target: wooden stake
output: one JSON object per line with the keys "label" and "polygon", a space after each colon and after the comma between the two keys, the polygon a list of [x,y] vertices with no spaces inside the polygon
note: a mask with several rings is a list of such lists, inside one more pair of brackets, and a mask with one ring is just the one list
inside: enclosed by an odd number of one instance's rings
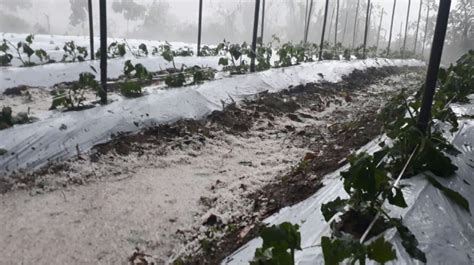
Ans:
{"label": "wooden stake", "polygon": [[93,60],[95,59],[94,42],[94,38],[93,19],[93,13],[92,4],[92,0],[88,0],[88,6],[89,24],[90,42],[90,54],[91,60]]}

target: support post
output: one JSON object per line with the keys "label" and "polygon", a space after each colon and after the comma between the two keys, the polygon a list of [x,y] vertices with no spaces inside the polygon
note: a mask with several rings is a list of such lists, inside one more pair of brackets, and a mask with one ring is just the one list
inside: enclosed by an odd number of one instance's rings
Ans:
{"label": "support post", "polygon": [[356,8],[355,20],[354,24],[354,28],[352,44],[351,49],[354,49],[355,43],[356,41],[358,21],[358,17],[360,2],[360,0],[358,0]]}
{"label": "support post", "polygon": [[321,38],[320,48],[319,53],[319,61],[322,61],[323,50],[324,44],[324,39],[326,26],[327,20],[327,16],[328,10],[329,0],[326,0],[325,7],[324,15],[323,26]]}
{"label": "support post", "polygon": [[329,25],[328,36],[327,40],[329,44],[331,40],[331,38],[332,26],[334,17],[335,9],[336,7],[334,6],[332,10],[330,22]]}
{"label": "support post", "polygon": [[337,43],[338,28],[339,16],[340,4],[339,0],[337,0],[336,5],[336,13],[335,30],[335,37],[334,44],[336,47]]}
{"label": "support post", "polygon": [[367,57],[367,42],[369,26],[370,17],[371,1],[372,0],[368,0],[367,7],[366,18],[365,31],[364,35],[363,52],[363,59],[366,59]]}
{"label": "support post", "polygon": [[422,47],[422,53],[423,58],[425,58],[424,55],[425,48],[427,35],[428,31],[429,17],[430,9],[429,2],[428,0],[427,7],[427,11],[425,24],[424,37]]}
{"label": "support post", "polygon": [[92,0],[88,0],[88,8],[89,24],[90,42],[90,56],[91,60],[94,60],[95,58],[94,43],[94,39],[93,20],[93,13],[92,4]]}
{"label": "support post", "polygon": [[411,5],[411,0],[408,0],[408,5],[406,21],[405,25],[405,29],[403,45],[402,52],[402,57],[404,60],[405,56],[406,46],[408,31],[409,18]]}
{"label": "support post", "polygon": [[384,8],[382,8],[381,13],[381,15],[379,25],[377,36],[376,49],[376,51],[378,51],[380,39],[381,31],[382,24],[384,12]]}
{"label": "support post", "polygon": [[100,20],[100,51],[101,59],[100,57],[101,83],[101,90],[99,94],[102,104],[107,104],[107,11],[106,0],[100,0],[99,4]]}
{"label": "support post", "polygon": [[349,13],[348,15],[348,10],[346,10],[346,14],[345,19],[343,32],[341,44],[342,42],[343,45],[344,46],[345,39],[347,26],[348,17]]}
{"label": "support post", "polygon": [[263,47],[264,40],[263,42],[264,34],[265,18],[266,4],[266,0],[262,0],[262,11],[261,28],[261,35],[260,33],[261,37],[260,36],[261,40],[261,44]]}
{"label": "support post", "polygon": [[397,0],[394,0],[393,8],[392,11],[392,15],[390,29],[388,44],[387,51],[387,57],[389,57],[390,53],[391,44],[392,38],[393,28],[395,13]]}
{"label": "support post", "polygon": [[417,48],[418,37],[419,29],[419,24],[420,24],[422,8],[423,0],[420,0],[420,5],[419,10],[417,23],[416,30],[415,38],[414,49],[414,54],[416,54]]}
{"label": "support post", "polygon": [[309,0],[306,0],[305,11],[304,24],[303,37],[303,41],[305,44],[306,31],[307,27],[308,13]]}
{"label": "support post", "polygon": [[423,95],[420,112],[418,118],[418,127],[422,133],[427,133],[430,119],[431,119],[431,112],[433,99],[435,92],[436,84],[443,50],[447,27],[451,4],[451,0],[440,0],[434,36],[428,67],[424,92]]}
{"label": "support post", "polygon": [[198,24],[198,35],[197,52],[197,56],[201,56],[201,43],[202,25],[202,16],[203,4],[203,0],[199,0],[199,7]]}
{"label": "support post", "polygon": [[306,26],[304,38],[304,43],[306,44],[308,39],[309,33],[309,28],[311,20],[312,13],[314,0],[311,0],[310,3],[307,16]]}
{"label": "support post", "polygon": [[259,17],[260,0],[255,0],[255,5],[254,24],[253,30],[252,47],[251,61],[250,70],[251,72],[255,72],[256,71],[256,67],[255,62],[256,56],[258,31]]}

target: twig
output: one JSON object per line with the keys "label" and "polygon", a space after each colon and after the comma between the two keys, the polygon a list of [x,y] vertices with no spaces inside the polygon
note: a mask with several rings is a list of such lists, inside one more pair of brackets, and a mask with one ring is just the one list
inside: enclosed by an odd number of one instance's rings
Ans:
{"label": "twig", "polygon": [[[418,144],[414,149],[409,158],[405,164],[403,168],[395,182],[393,183],[392,188],[397,187],[408,166],[412,159],[418,148]],[[377,214],[374,218],[373,220],[362,236],[360,240],[360,243],[363,243],[365,239],[368,235],[371,230],[380,216],[381,214],[381,210],[380,208]]]}

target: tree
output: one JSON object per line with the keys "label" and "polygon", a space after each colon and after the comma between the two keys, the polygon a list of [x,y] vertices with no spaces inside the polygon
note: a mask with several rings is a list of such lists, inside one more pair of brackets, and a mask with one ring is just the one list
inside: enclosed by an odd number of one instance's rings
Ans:
{"label": "tree", "polygon": [[69,21],[70,25],[75,26],[81,24],[82,26],[83,27],[86,20],[88,16],[88,10],[87,1],[81,0],[69,0],[71,7],[71,14],[69,18]]}
{"label": "tree", "polygon": [[448,42],[453,44],[457,43],[463,50],[472,49],[474,45],[474,37],[472,33],[474,29],[473,25],[474,23],[474,0],[458,0],[458,2],[450,17],[449,24],[449,32],[447,38]]}
{"label": "tree", "polygon": [[114,12],[118,13],[122,13],[127,22],[127,34],[129,30],[129,22],[131,21],[135,21],[142,17],[145,13],[146,11],[146,7],[142,5],[135,3],[134,0],[117,0],[112,3],[112,8]]}
{"label": "tree", "polygon": [[31,0],[12,0],[14,1],[8,0],[0,0],[0,7],[4,7],[9,10],[13,11],[17,11],[20,9],[28,9],[32,7],[32,5]]}

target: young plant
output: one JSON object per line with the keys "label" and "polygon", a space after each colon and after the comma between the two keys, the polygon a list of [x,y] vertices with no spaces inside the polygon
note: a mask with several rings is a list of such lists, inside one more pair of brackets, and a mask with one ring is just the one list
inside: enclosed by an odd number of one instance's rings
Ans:
{"label": "young plant", "polygon": [[30,117],[29,117],[28,113],[22,112],[18,113],[17,115],[13,115],[12,109],[10,107],[6,107],[4,106],[1,111],[0,114],[0,130],[6,129],[11,127],[15,125],[16,124],[23,124],[30,123],[34,121],[34,118]]}
{"label": "young plant", "polygon": [[120,84],[120,91],[123,96],[130,98],[134,98],[139,97],[143,95],[143,92],[142,87],[140,83],[135,81],[127,81],[125,82]]}
{"label": "young plant", "polygon": [[[124,57],[126,54],[126,47],[125,43],[120,43],[116,41],[110,44],[108,48],[108,53],[111,58]],[[98,58],[100,58],[99,56]]]}
{"label": "young plant", "polygon": [[76,60],[80,62],[84,62],[88,55],[88,52],[86,47],[77,46],[74,42],[75,41],[69,41],[71,42],[66,42],[64,46],[63,45],[63,49],[65,53],[63,56],[62,61],[65,62],[69,60],[71,62],[75,62]]}
{"label": "young plant", "polygon": [[[34,37],[33,35],[28,35],[25,39],[25,41],[21,41],[16,44],[18,45],[15,45],[9,41],[4,39],[4,43],[8,44],[13,50],[15,50],[18,56],[16,58],[21,61],[24,67],[36,66],[36,63],[32,62],[31,59],[33,55],[37,56],[40,60],[42,62],[49,62],[50,60],[49,56],[45,50],[41,49],[34,50],[30,47],[33,43]],[[23,58],[22,54],[26,54],[27,58],[27,61]],[[2,47],[2,50],[6,48]],[[5,61],[7,61],[6,59],[5,57]]]}
{"label": "young plant", "polygon": [[[225,40],[220,46],[224,56],[219,59],[219,65],[223,65],[223,70],[230,72],[231,75],[244,74],[248,72],[249,66],[243,58],[244,55],[250,55],[250,50],[248,46],[245,42],[241,45],[237,44],[231,44]],[[231,63],[229,63],[229,58]]]}
{"label": "young plant", "polygon": [[250,265],[295,265],[295,250],[301,250],[301,237],[298,225],[293,225],[287,222],[281,224],[263,228],[260,235],[263,240],[263,244],[261,248],[257,248],[255,252],[254,258],[250,263]]}
{"label": "young plant", "polygon": [[0,52],[2,52],[2,54],[0,56],[0,66],[9,66],[13,58],[13,55],[9,53],[9,49],[10,49],[5,39],[4,39],[1,45],[0,46]]}
{"label": "young plant", "polygon": [[99,83],[95,80],[95,76],[90,73],[81,73],[78,81],[74,83],[66,89],[62,89],[54,92],[53,96],[54,96],[51,108],[49,109],[56,109],[61,106],[68,110],[79,110],[85,107],[84,102],[86,98],[84,94],[88,90],[92,90],[98,92],[100,88]]}
{"label": "young plant", "polygon": [[148,69],[141,64],[140,63],[133,65],[131,62],[131,60],[127,60],[124,65],[124,67],[123,71],[126,77],[129,78],[135,78],[141,81],[148,81],[152,79],[152,75],[148,70]]}
{"label": "young plant", "polygon": [[171,74],[169,74],[165,79],[165,84],[170,87],[179,87],[183,86],[186,82],[186,77],[184,73],[180,72],[177,73]]}
{"label": "young plant", "polygon": [[260,45],[257,49],[257,53],[256,58],[257,63],[256,67],[257,71],[262,71],[267,70],[271,68],[271,59],[273,52],[271,45],[270,45],[266,47]]}
{"label": "young plant", "polygon": [[204,82],[205,81],[211,80],[214,79],[215,75],[215,71],[213,69],[207,68],[202,68],[198,66],[194,66],[185,70],[185,72],[187,72],[191,74],[193,78],[193,84],[199,84]]}
{"label": "young plant", "polygon": [[182,48],[177,49],[179,50],[173,51],[173,55],[176,57],[186,57],[193,56],[194,53],[193,52],[189,47],[186,47]]}

